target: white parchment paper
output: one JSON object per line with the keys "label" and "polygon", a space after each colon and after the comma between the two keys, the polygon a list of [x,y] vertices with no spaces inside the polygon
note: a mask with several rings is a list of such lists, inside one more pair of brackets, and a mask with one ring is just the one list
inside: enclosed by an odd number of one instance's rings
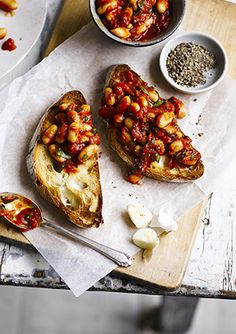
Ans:
{"label": "white parchment paper", "polygon": [[[53,206],[38,195],[27,172],[25,160],[30,140],[39,121],[48,107],[69,90],[76,89],[81,90],[92,107],[95,123],[102,137],[100,169],[103,197],[103,207],[104,225],[98,229],[80,230],[84,235],[133,255],[138,250],[130,241],[135,229],[129,224],[126,211],[127,204],[141,203],[149,208],[156,215],[163,204],[167,204],[168,212],[177,219],[211,192],[220,186],[221,182],[230,182],[236,149],[233,138],[236,127],[236,100],[234,96],[236,89],[236,82],[227,77],[214,91],[198,95],[183,95],[175,91],[164,82],[158,68],[158,56],[163,44],[144,48],[134,48],[122,46],[109,40],[91,22],[88,26],[61,45],[46,59],[21,78],[17,79],[0,93],[1,106],[0,111],[0,173],[1,191],[9,191],[21,193],[36,201],[41,208],[44,216],[71,229],[77,229]],[[201,179],[193,183],[177,184],[162,183],[146,178],[141,186],[132,185],[124,180],[126,167],[108,146],[104,133],[104,124],[97,114],[107,71],[110,66],[119,63],[127,63],[147,81],[159,87],[159,91],[164,98],[174,95],[183,99],[189,112],[187,117],[179,123],[185,132],[194,139],[194,144],[202,153],[206,173]],[[97,281],[115,268],[113,263],[97,253],[75,242],[42,228],[25,233],[31,242],[54,268],[77,297]]]}

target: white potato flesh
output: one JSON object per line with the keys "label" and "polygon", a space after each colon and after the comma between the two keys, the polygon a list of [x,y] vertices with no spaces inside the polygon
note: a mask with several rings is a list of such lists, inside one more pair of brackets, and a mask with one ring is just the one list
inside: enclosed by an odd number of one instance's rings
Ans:
{"label": "white potato flesh", "polygon": [[136,231],[136,232],[133,236],[133,240],[134,244],[143,249],[150,250],[151,250],[156,246],[158,242],[158,238],[156,233],[153,229],[149,228],[140,228],[140,229]]}
{"label": "white potato flesh", "polygon": [[128,211],[129,216],[134,225],[138,228],[140,228],[147,227],[151,221],[153,217],[153,216],[150,210],[141,205],[128,205],[127,209]]}

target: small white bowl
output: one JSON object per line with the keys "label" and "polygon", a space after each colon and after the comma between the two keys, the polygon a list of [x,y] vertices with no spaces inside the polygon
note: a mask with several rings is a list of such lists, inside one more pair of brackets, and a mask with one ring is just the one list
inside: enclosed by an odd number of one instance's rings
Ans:
{"label": "small white bowl", "polygon": [[[191,94],[197,93],[201,93],[214,88],[221,82],[227,70],[227,56],[225,51],[221,44],[217,40],[211,36],[204,33],[198,32],[193,32],[189,33],[185,33],[177,36],[169,40],[163,48],[160,55],[159,62],[161,71],[166,80],[175,88],[180,91]],[[181,43],[188,43],[190,42],[201,45],[210,51],[215,55],[216,59],[216,67],[213,69],[207,71],[206,78],[206,83],[199,85],[195,87],[189,87],[178,84],[169,76],[166,64],[167,57],[171,50]]]}
{"label": "small white bowl", "polygon": [[174,33],[181,23],[185,14],[186,0],[170,0],[171,12],[172,12],[171,17],[171,21],[168,27],[152,39],[145,41],[127,41],[116,36],[109,31],[103,23],[102,20],[98,14],[96,8],[96,0],[90,0],[90,12],[93,19],[95,23],[102,32],[110,38],[115,41],[128,46],[141,47],[153,45],[159,43],[164,40],[170,36]]}

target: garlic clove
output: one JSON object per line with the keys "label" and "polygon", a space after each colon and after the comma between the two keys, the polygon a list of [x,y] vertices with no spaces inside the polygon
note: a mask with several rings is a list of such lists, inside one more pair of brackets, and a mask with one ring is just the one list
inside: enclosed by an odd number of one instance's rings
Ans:
{"label": "garlic clove", "polygon": [[127,210],[128,208],[128,213],[131,220],[136,227],[139,228],[147,227],[151,221],[153,217],[153,216],[150,210],[141,205],[128,205]]}
{"label": "garlic clove", "polygon": [[158,228],[158,229],[160,232],[158,233],[159,235],[161,231],[167,233],[172,231],[176,231],[178,227],[178,226],[175,220],[170,216],[163,211],[163,209],[161,209],[158,215],[157,219],[156,219],[152,222],[151,227]]}
{"label": "garlic clove", "polygon": [[134,244],[143,249],[150,250],[152,250],[157,244],[159,240],[156,233],[153,229],[149,228],[140,228],[133,236],[133,240]]}

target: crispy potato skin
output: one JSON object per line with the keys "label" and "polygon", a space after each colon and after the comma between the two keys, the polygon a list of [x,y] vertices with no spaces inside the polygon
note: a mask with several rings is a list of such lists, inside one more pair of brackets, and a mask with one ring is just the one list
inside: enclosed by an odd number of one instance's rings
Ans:
{"label": "crispy potato skin", "polygon": [[[161,169],[155,170],[148,168],[144,175],[159,181],[174,182],[181,183],[198,179],[203,175],[204,171],[204,166],[201,160],[200,160],[193,169],[187,168],[187,167],[180,170],[178,174],[174,174],[168,169]],[[120,141],[119,129],[111,126],[107,122],[107,137],[110,145],[113,149],[126,164],[130,167],[134,166],[134,159],[127,151],[123,149],[121,139]],[[104,91],[107,87],[111,87],[121,80],[123,79],[122,73],[126,70],[132,70],[127,64],[113,66],[109,71],[107,75]],[[140,76],[138,77],[142,80]]]}
{"label": "crispy potato skin", "polygon": [[[29,152],[27,158],[27,167],[30,175],[37,189],[44,198],[51,202],[67,215],[70,221],[82,228],[93,227],[99,227],[103,223],[102,212],[102,196],[99,173],[98,160],[98,156],[93,156],[85,166],[88,170],[88,174],[95,184],[95,192],[96,200],[98,203],[95,213],[89,210],[89,205],[79,198],[77,199],[81,200],[81,205],[75,210],[70,208],[70,206],[66,206],[62,201],[60,187],[56,185],[51,185],[50,181],[53,183],[55,172],[53,165],[53,160],[49,154],[47,149],[40,139],[42,132],[47,128],[49,123],[53,122],[53,109],[63,103],[75,103],[79,105],[86,104],[86,100],[80,91],[70,91],[61,97],[60,100],[50,107],[45,114],[38,125],[30,144]],[[67,177],[68,173],[61,174],[62,178]],[[46,173],[42,172],[46,170]],[[78,177],[80,177],[78,172]]]}

